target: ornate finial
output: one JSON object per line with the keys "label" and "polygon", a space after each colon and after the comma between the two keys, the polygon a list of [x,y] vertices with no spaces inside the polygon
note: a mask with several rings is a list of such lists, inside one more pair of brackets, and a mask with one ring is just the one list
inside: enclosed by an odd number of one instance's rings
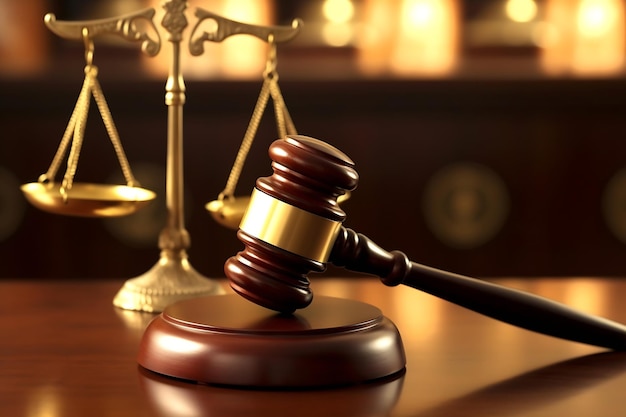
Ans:
{"label": "ornate finial", "polygon": [[180,42],[182,39],[182,32],[188,23],[184,13],[187,6],[186,4],[186,0],[171,0],[163,4],[163,8],[167,11],[162,21],[162,25],[170,34],[169,40],[172,42]]}
{"label": "ornate finial", "polygon": [[[154,24],[153,19],[156,11],[152,8],[147,8],[134,13],[109,18],[92,20],[76,21],[72,22],[66,21],[57,21],[55,15],[50,13],[45,16],[44,21],[47,27],[53,32],[59,36],[67,39],[84,40],[83,30],[87,29],[89,33],[89,37],[92,39],[102,35],[111,34],[117,35],[129,41],[140,42],[142,51],[150,56],[156,56],[160,50],[161,42],[159,32]],[[140,20],[144,20],[148,22],[150,30],[146,30],[135,24]]]}
{"label": "ornate finial", "polygon": [[[189,48],[192,55],[198,56],[204,54],[204,48],[203,44],[205,41],[220,42],[229,37],[235,35],[246,34],[254,36],[268,43],[270,36],[274,43],[281,43],[290,41],[297,36],[300,30],[303,25],[301,20],[294,19],[291,26],[263,26],[247,24],[231,20],[197,7],[195,14],[198,19],[193,29],[189,38]],[[211,30],[200,33],[200,26],[205,21],[211,22]],[[199,36],[195,36],[198,32]]]}

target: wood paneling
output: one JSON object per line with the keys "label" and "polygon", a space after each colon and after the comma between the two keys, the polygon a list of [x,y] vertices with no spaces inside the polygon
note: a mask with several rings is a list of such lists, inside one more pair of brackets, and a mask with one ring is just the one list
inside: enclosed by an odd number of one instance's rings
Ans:
{"label": "wood paneling", "polygon": [[[346,225],[367,235],[387,249],[401,249],[416,261],[471,276],[621,274],[626,271],[623,256],[626,246],[611,232],[602,215],[602,200],[608,180],[626,164],[626,82],[619,80],[449,81],[376,81],[282,82],[283,94],[299,132],[328,141],[347,153],[356,163],[361,177],[359,188],[344,206],[348,216]],[[224,185],[261,85],[255,82],[188,82],[184,120],[185,138],[185,183],[188,196],[186,222],[192,238],[191,262],[201,273],[223,277],[222,263],[241,247],[233,232],[214,223],[203,205],[216,197]],[[3,276],[60,277],[131,277],[146,271],[158,258],[157,242],[143,246],[118,241],[98,219],[66,218],[43,213],[27,205],[18,231],[0,243]],[[78,93],[80,81],[45,79],[36,81],[0,84],[0,165],[14,173],[21,183],[33,181],[47,169],[63,132]],[[485,165],[505,183],[511,207],[500,231],[486,243],[469,249],[454,248],[438,239],[425,222],[422,206],[425,187],[434,174],[444,167],[461,161]],[[162,82],[101,82],[131,164],[165,167],[166,115]],[[119,168],[97,113],[92,113],[76,180],[104,181]],[[248,194],[256,177],[270,174],[267,146],[276,137],[271,110],[264,119],[238,187],[238,194]]]}

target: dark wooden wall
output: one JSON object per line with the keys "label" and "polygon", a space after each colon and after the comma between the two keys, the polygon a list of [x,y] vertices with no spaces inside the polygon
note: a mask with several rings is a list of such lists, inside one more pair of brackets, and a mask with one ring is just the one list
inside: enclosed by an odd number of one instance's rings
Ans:
{"label": "dark wooden wall", "polygon": [[[346,225],[366,234],[387,249],[401,249],[419,262],[473,276],[518,275],[626,275],[626,245],[609,229],[602,207],[609,180],[626,165],[626,82],[622,80],[430,81],[363,81],[293,82],[283,81],[282,90],[299,132],[331,142],[354,159],[361,177],[359,187],[344,206],[348,216]],[[58,145],[79,91],[80,80],[50,79],[0,83],[0,166],[5,172],[0,199],[0,215],[17,226],[15,232],[0,239],[0,277],[132,277],[146,271],[158,258],[156,236],[143,241],[122,239],[111,230],[143,227],[148,236],[161,228],[164,213],[162,196],[142,218],[111,220],[73,218],[47,214],[27,205],[15,185],[36,180],[47,168]],[[222,264],[241,247],[233,232],[214,223],[203,206],[222,190],[260,88],[259,82],[189,82],[184,118],[185,144],[186,223],[192,237],[191,264],[208,276],[223,276]],[[429,182],[442,168],[459,163],[480,164],[502,181],[505,189],[505,218],[501,227],[483,243],[458,247],[437,237],[424,219],[424,196]],[[166,147],[166,111],[162,82],[115,82],[102,84],[129,159],[144,185],[163,190]],[[76,181],[106,182],[119,168],[97,113],[91,112]],[[270,174],[267,147],[276,137],[271,110],[265,117],[241,179],[238,194],[248,194],[256,177]],[[618,192],[612,207],[626,219],[626,198],[622,206]]]}

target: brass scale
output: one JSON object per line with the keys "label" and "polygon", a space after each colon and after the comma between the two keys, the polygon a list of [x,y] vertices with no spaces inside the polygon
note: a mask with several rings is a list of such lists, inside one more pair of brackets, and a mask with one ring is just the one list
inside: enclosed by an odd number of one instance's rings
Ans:
{"label": "brass scale", "polygon": [[[131,14],[104,19],[81,21],[58,21],[53,14],[46,15],[44,20],[47,27],[59,37],[83,42],[85,47],[85,76],[83,85],[65,131],[48,170],[34,182],[23,185],[22,190],[28,201],[38,208],[55,214],[90,217],[107,217],[130,215],[148,204],[157,196],[153,191],[143,188],[134,177],[98,79],[98,69],[94,64],[94,40],[103,35],[117,35],[128,41],[140,43],[142,51],[149,56],[156,56],[161,48],[161,37],[154,23],[155,9],[149,8]],[[159,237],[160,259],[151,269],[141,276],[126,281],[113,300],[114,305],[123,309],[153,312],[159,312],[172,302],[189,297],[222,293],[223,289],[213,280],[200,275],[188,261],[189,236],[184,226],[182,193],[182,109],[185,98],[185,88],[180,66],[180,54],[183,31],[188,24],[185,14],[186,0],[172,0],[164,3],[165,14],[161,24],[169,34],[168,40],[173,46],[165,97],[168,108],[168,136],[166,192],[167,218],[165,227]],[[262,87],[240,147],[225,187],[216,199],[205,206],[216,221],[229,228],[237,229],[249,201],[249,197],[235,197],[234,192],[259,124],[270,97],[273,101],[277,128],[279,137],[297,132],[287,109],[278,84],[277,61],[277,44],[292,40],[300,31],[302,23],[298,18],[289,26],[263,26],[239,23],[197,7],[195,14],[197,21],[189,37],[188,46],[190,53],[196,57],[204,54],[204,41],[220,42],[230,36],[245,34],[255,36],[269,45]],[[121,185],[74,182],[92,96],[99,111],[119,162],[126,184]],[[67,167],[61,181],[56,180],[57,173],[68,152]],[[209,32],[199,30],[204,21],[211,24]]]}

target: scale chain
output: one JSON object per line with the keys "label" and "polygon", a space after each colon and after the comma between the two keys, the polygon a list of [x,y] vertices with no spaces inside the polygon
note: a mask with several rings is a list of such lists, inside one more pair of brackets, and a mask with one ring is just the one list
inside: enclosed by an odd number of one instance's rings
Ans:
{"label": "scale chain", "polygon": [[74,134],[74,127],[81,111],[83,98],[87,94],[87,90],[89,87],[89,81],[86,76],[81,89],[78,98],[59,146],[46,173],[39,177],[39,182],[45,183],[54,179],[64,157],[68,146]]}
{"label": "scale chain", "polygon": [[95,101],[100,111],[103,122],[108,133],[121,167],[124,176],[128,186],[139,186],[139,184],[133,175],[129,163],[122,146],[117,129],[114,123],[107,103],[98,80],[94,77],[92,80],[92,93]]}
{"label": "scale chain", "polygon": [[275,108],[275,113],[280,137],[282,138],[288,135],[293,135],[298,134],[285,103],[279,86],[277,76],[270,85],[270,90]]}
{"label": "scale chain", "polygon": [[77,170],[77,166],[84,135],[86,121],[89,110],[91,96],[93,96],[101,115],[128,186],[140,186],[139,182],[135,179],[124,151],[119,135],[97,77],[97,67],[93,65],[86,65],[85,70],[85,79],[77,101],[58,149],[46,174],[40,176],[39,181],[44,183],[53,180],[57,173],[70,141],[72,142],[67,169],[60,190],[64,200],[67,200],[67,193],[72,187],[74,177]]}
{"label": "scale chain", "polygon": [[66,172],[60,188],[60,192],[64,201],[67,201],[67,193],[72,187],[74,178],[77,168],[78,160],[83,140],[87,117],[90,105],[90,95],[93,75],[95,70],[89,66],[85,68],[85,87],[81,92],[77,105],[79,109],[76,121],[74,125],[72,145],[68,159]]}
{"label": "scale chain", "polygon": [[219,194],[218,199],[231,198],[233,195],[246,159],[254,139],[269,98],[271,96],[273,101],[278,133],[281,138],[285,137],[288,134],[296,134],[296,128],[291,118],[281,93],[278,83],[278,75],[275,69],[275,56],[268,61],[268,69],[264,74],[264,81],[250,121],[234,163],[230,173],[224,190]]}
{"label": "scale chain", "polygon": [[265,78],[253,112],[251,119],[247,128],[241,145],[230,173],[225,188],[219,195],[219,199],[229,198],[233,196],[235,189],[237,183],[247,156],[255,137],[255,135],[261,120],[270,95],[270,78]]}

